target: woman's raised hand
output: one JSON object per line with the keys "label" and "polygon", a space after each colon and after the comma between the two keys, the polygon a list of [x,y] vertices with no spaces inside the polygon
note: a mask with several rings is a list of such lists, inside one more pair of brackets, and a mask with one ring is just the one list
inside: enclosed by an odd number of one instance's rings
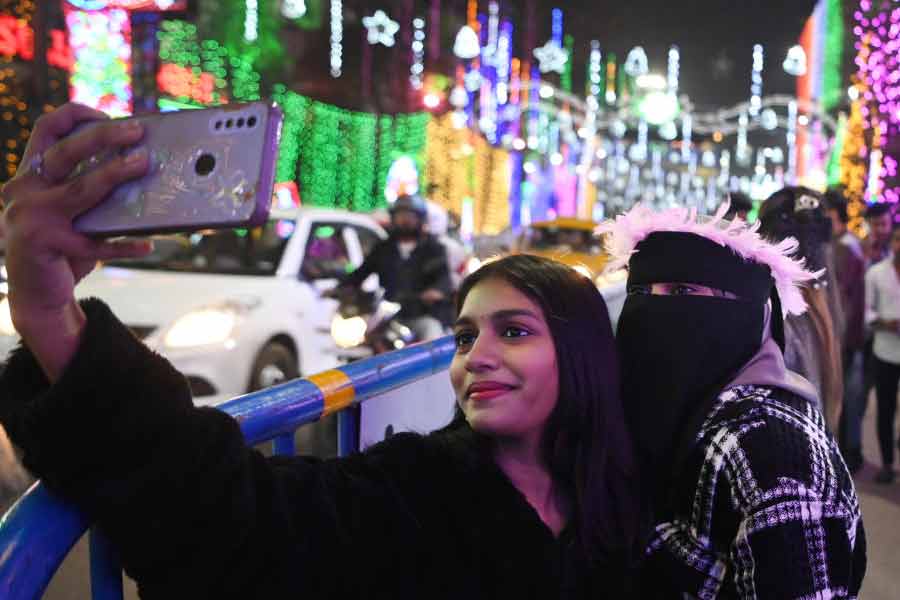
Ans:
{"label": "woman's raised hand", "polygon": [[[85,318],[74,297],[74,286],[101,260],[142,256],[153,248],[148,241],[108,241],[89,238],[75,231],[72,224],[74,218],[102,201],[119,183],[145,174],[148,162],[146,152],[140,149],[110,161],[81,175],[73,176],[73,172],[80,163],[103,151],[136,145],[144,133],[138,122],[109,120],[105,113],[71,102],[37,120],[17,173],[0,191],[4,206],[3,216],[6,246],[6,264],[9,282],[9,301],[13,323],[52,380],[59,375],[75,350]],[[104,121],[94,126],[74,132],[79,125],[94,121]]]}

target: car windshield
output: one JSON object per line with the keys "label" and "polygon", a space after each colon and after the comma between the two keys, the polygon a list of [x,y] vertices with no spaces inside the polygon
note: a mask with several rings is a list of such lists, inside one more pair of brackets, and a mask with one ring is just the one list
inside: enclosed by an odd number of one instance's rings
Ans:
{"label": "car windshield", "polygon": [[531,249],[540,250],[553,250],[562,249],[585,254],[596,254],[601,252],[603,240],[591,231],[571,228],[545,227],[535,227],[530,232],[528,245]]}
{"label": "car windshield", "polygon": [[266,225],[251,229],[208,230],[191,233],[161,236],[154,239],[155,248],[152,254],[142,258],[114,261],[106,264],[122,267],[139,269],[224,274],[257,275],[261,276],[272,275],[276,272],[285,248],[295,226],[295,220],[270,220]]}

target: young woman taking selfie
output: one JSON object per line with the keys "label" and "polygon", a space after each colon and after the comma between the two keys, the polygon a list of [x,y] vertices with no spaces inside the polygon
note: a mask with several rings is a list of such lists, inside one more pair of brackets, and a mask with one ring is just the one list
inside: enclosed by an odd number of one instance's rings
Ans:
{"label": "young woman taking selfie", "polygon": [[458,404],[457,418],[443,430],[428,435],[400,434],[359,454],[342,459],[266,458],[245,444],[236,421],[218,410],[193,407],[186,379],[132,336],[101,300],[75,301],[74,286],[99,260],[137,256],[151,250],[146,242],[105,242],[88,239],[72,231],[72,218],[103,200],[115,185],[143,174],[147,158],[138,152],[71,180],[74,166],[102,147],[139,145],[142,132],[111,121],[67,137],[77,123],[101,118],[97,112],[71,103],[38,121],[18,174],[3,189],[12,318],[23,340],[0,380],[0,420],[24,455],[24,464],[54,492],[84,511],[111,539],[143,598],[534,598],[628,598],[627,575],[637,542],[636,471],[619,396],[614,340],[604,301],[592,283],[567,267],[534,257],[516,256],[490,263],[464,281],[458,299],[457,350],[450,372]]}

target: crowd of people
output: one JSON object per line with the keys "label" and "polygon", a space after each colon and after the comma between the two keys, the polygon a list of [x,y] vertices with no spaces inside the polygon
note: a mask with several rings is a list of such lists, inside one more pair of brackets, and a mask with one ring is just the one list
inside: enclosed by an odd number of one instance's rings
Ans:
{"label": "crowd of people", "polygon": [[[641,205],[603,225],[612,267],[628,267],[628,295],[614,335],[603,297],[590,279],[553,260],[519,254],[492,261],[464,279],[455,295],[437,242],[422,231],[427,211],[415,198],[403,199],[393,212],[395,232],[345,285],[378,271],[396,297],[410,296],[410,316],[451,324],[457,347],[449,372],[458,407],[453,422],[437,432],[398,434],[350,458],[264,457],[245,444],[236,421],[218,410],[194,407],[185,377],[131,335],[100,298],[76,301],[73,287],[101,260],[139,256],[152,250],[143,240],[97,241],[73,232],[72,217],[101,202],[112,187],[144,173],[147,157],[136,151],[72,180],[68,174],[99,147],[139,145],[142,132],[111,121],[71,134],[77,123],[102,119],[98,112],[70,103],[39,120],[19,172],[3,189],[11,316],[23,340],[0,376],[0,422],[21,451],[24,465],[53,491],[85,512],[112,541],[144,598],[255,598],[305,594],[330,598],[857,598],[866,570],[866,535],[852,478],[867,385],[876,387],[883,482],[893,480],[893,421],[900,370],[900,230],[877,204],[866,216],[871,234],[863,243],[846,232],[846,201],[797,186],[783,189],[761,204],[758,227],[723,209],[708,219],[680,207],[657,212]],[[403,273],[416,260],[428,277]],[[438,310],[453,299],[452,316]]]}

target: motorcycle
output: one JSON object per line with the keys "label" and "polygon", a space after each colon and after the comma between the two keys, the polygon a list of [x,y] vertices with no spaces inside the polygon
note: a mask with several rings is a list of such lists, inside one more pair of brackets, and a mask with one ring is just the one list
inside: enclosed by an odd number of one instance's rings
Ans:
{"label": "motorcycle", "polygon": [[402,305],[385,299],[383,290],[369,292],[359,289],[342,289],[335,292],[339,304],[331,324],[331,336],[340,349],[339,358],[344,362],[350,362],[371,356],[406,347],[418,340],[412,330],[397,319]]}

